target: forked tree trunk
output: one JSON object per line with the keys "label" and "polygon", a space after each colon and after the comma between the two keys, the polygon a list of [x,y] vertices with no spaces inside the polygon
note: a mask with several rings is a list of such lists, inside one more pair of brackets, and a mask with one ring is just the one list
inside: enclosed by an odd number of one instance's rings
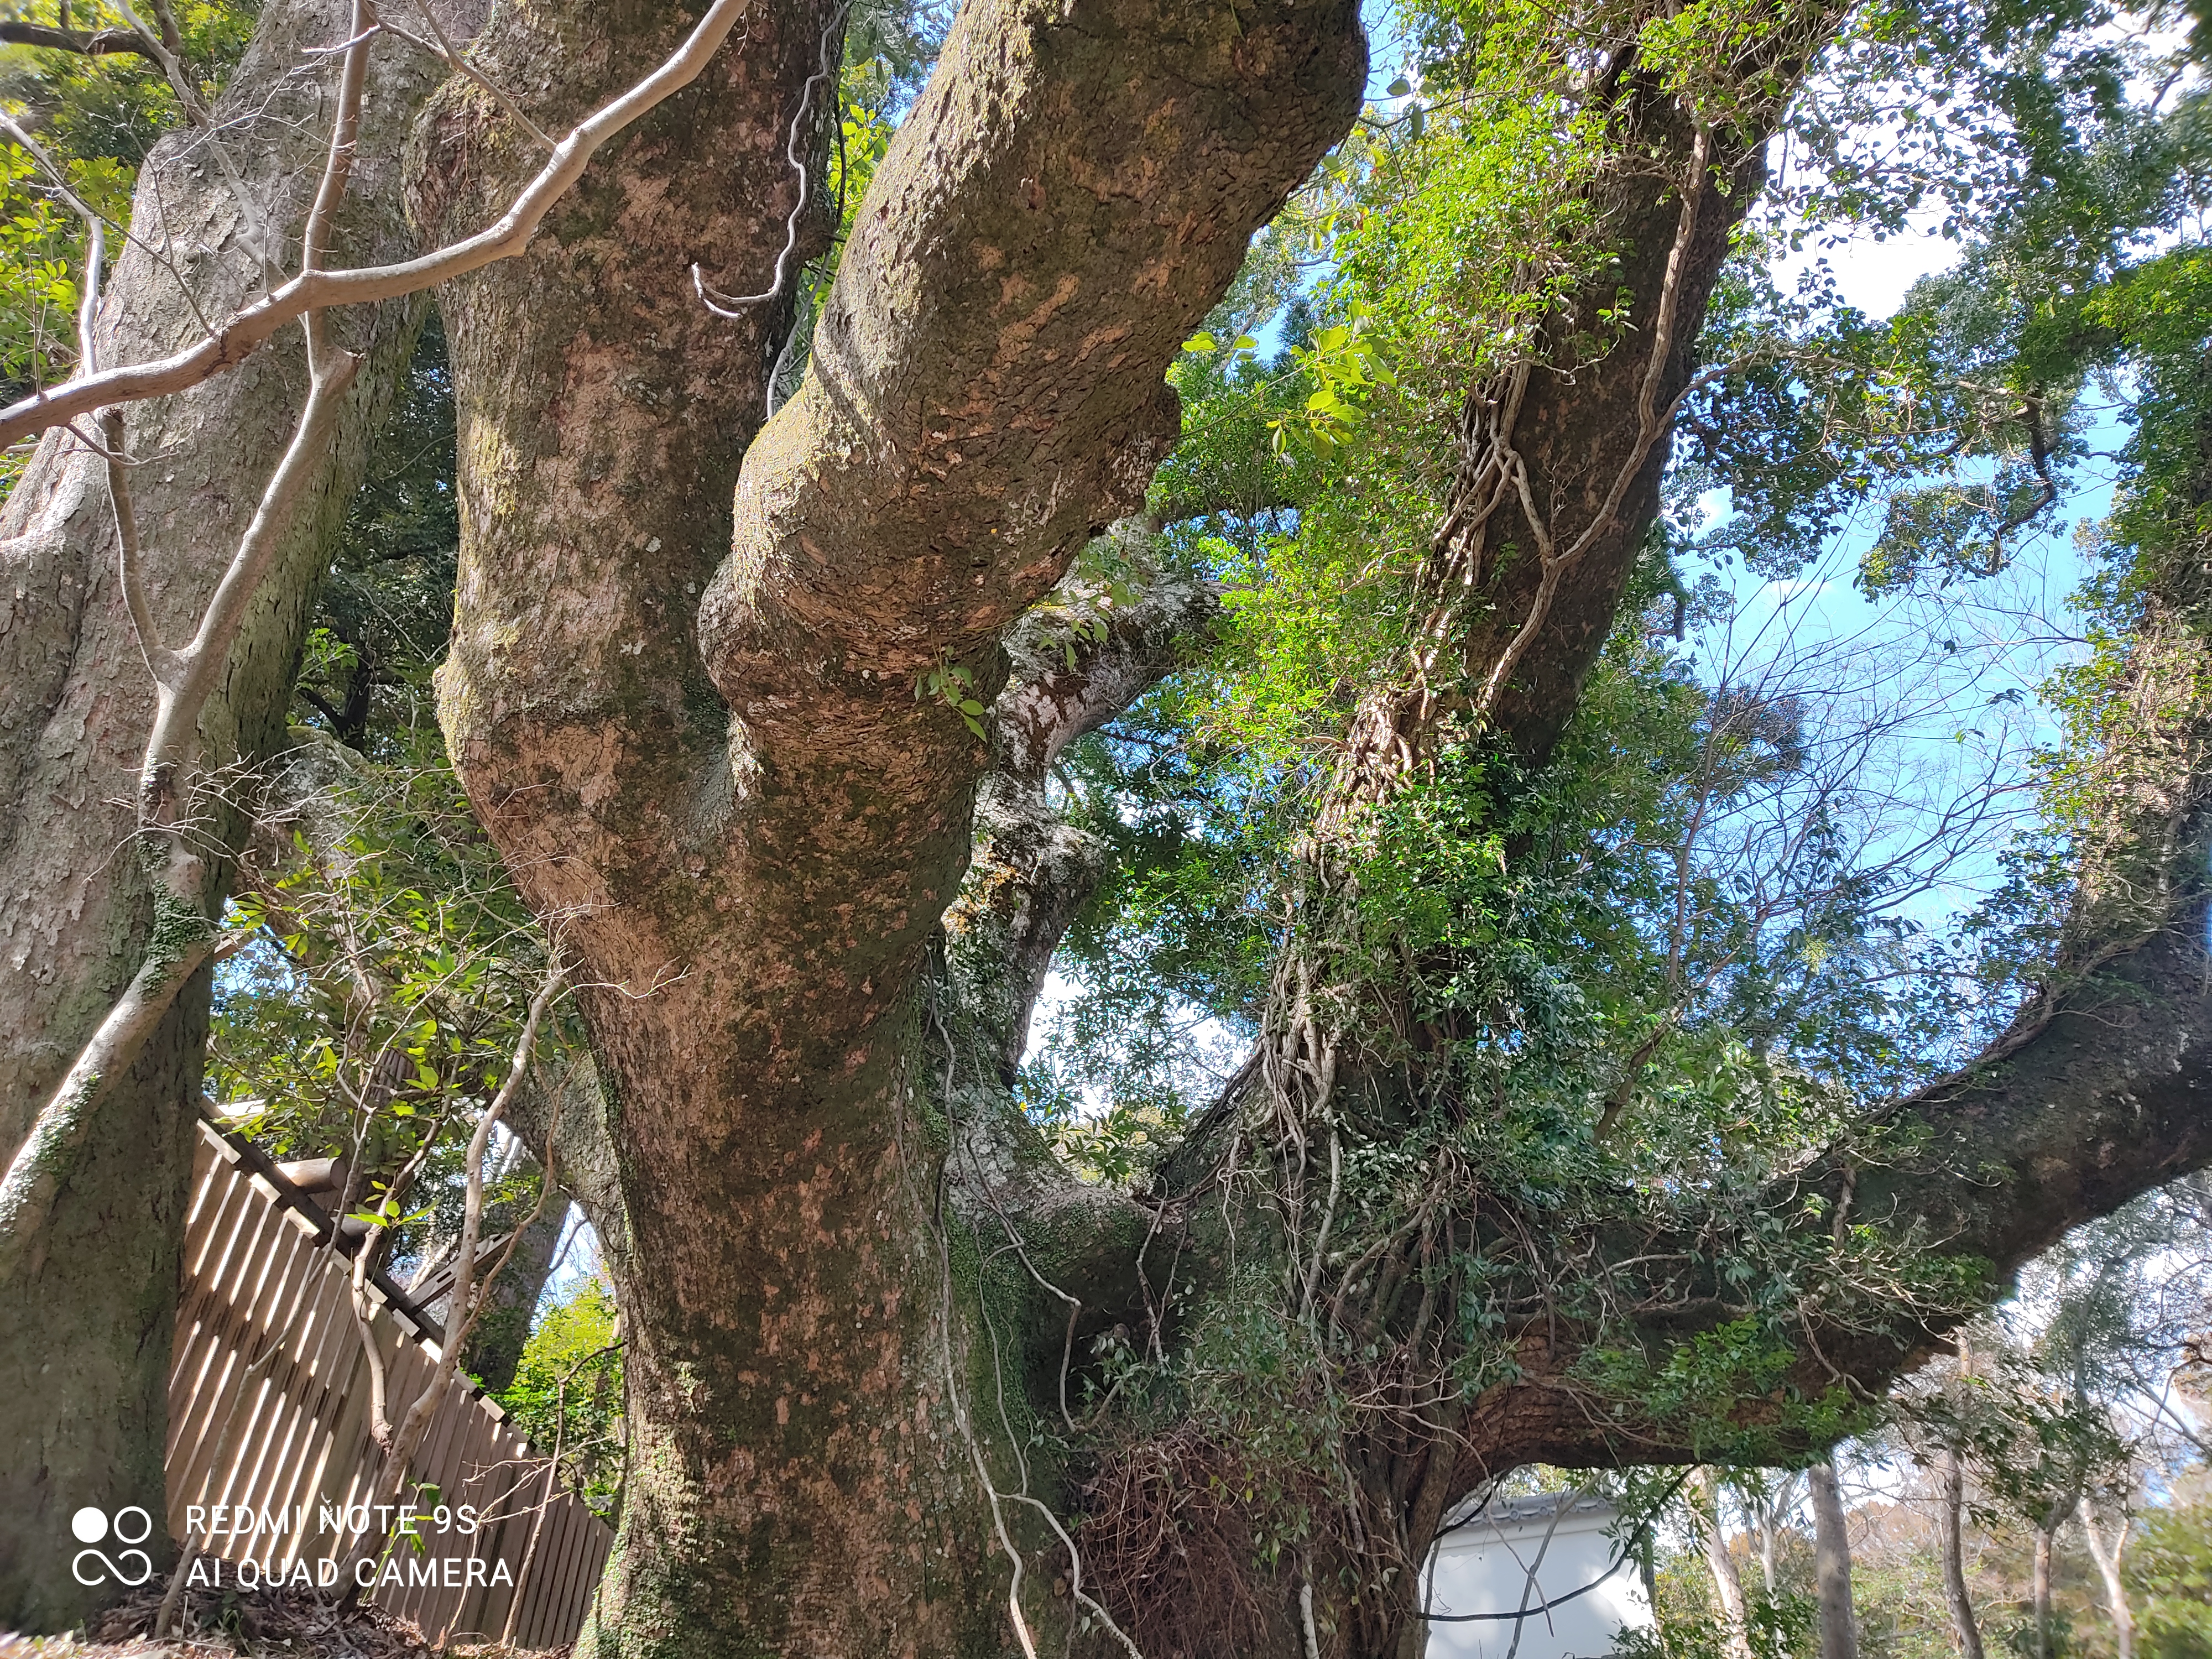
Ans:
{"label": "forked tree trunk", "polygon": [[[1013,1648],[1004,1552],[1040,1531],[1030,1506],[985,1492],[1018,1486],[1025,1379],[975,1315],[975,1253],[941,1226],[949,1099],[973,1088],[923,987],[932,935],[963,874],[983,747],[922,677],[958,665],[986,700],[1000,690],[999,635],[1058,580],[1093,531],[1132,509],[1176,422],[1162,371],[1239,267],[1247,241],[1355,114],[1365,57],[1349,0],[1270,0],[1232,12],[1118,0],[971,0],[874,180],[816,334],[806,384],[755,443],[800,259],[824,245],[826,226],[801,216],[797,254],[781,261],[797,185],[786,152],[824,46],[834,65],[842,10],[825,0],[755,1],[743,46],[606,153],[526,257],[455,284],[443,300],[459,400],[464,541],[453,651],[441,677],[441,718],[471,799],[539,916],[566,925],[605,1103],[621,1212],[608,1252],[624,1307],[631,1463],[619,1536],[582,1650],[604,1655],[991,1654]],[[538,116],[554,125],[659,58],[697,8],[634,0],[609,7],[502,9],[481,60],[491,74],[539,86]],[[469,223],[530,156],[480,100],[444,105],[420,191],[430,223]],[[1024,1563],[1026,1620],[1066,1623],[1042,1556]],[[694,295],[692,267],[711,288],[774,298],[714,316]],[[817,172],[832,115],[796,130]]]}
{"label": "forked tree trunk", "polygon": [[1857,1650],[1848,1521],[1840,1497],[1833,1463],[1825,1462],[1813,1465],[1807,1473],[1814,1525],[1816,1592],[1819,1609],[1820,1659],[1856,1659]]}
{"label": "forked tree trunk", "polygon": [[[723,713],[698,670],[690,617],[731,541],[731,496],[790,311],[797,262],[821,247],[823,226],[808,217],[778,298],[725,320],[694,297],[689,265],[734,292],[770,289],[796,185],[784,151],[831,9],[755,4],[743,47],[719,53],[697,88],[613,145],[526,257],[453,286],[443,301],[457,387],[465,544],[453,662],[442,678],[447,728],[473,798],[540,915],[588,905],[570,930],[601,989],[580,990],[619,1152],[622,1214],[611,1257],[625,1316],[629,1464],[620,1532],[582,1648],[599,1655],[945,1651],[985,1642],[1005,1616],[975,1584],[990,1530],[945,1394],[918,1103],[898,1041],[912,1014],[885,1009],[888,1041],[856,1075],[824,1054],[778,1055],[773,1030],[739,1015],[751,989],[714,966],[715,905],[586,866],[515,845],[507,784],[489,789],[478,732],[544,719],[553,738],[530,754],[533,775],[582,789],[637,851],[703,835],[730,805],[699,798],[694,830],[655,820],[726,740]],[[495,78],[554,81],[532,112],[556,130],[661,58],[691,18],[682,4],[517,11],[491,33],[483,59]],[[444,223],[472,222],[501,186],[450,204],[441,192],[536,161],[476,100],[442,106],[423,199]],[[532,574],[512,583],[498,560],[531,549]],[[819,160],[820,125],[801,129],[801,154]],[[618,931],[635,954],[605,949],[599,932]]]}
{"label": "forked tree trunk", "polygon": [[[152,924],[146,885],[132,849],[135,785],[153,708],[152,682],[122,604],[104,464],[57,431],[46,438],[0,520],[0,1157],[13,1157],[53,1086],[141,962]],[[17,1279],[0,1286],[0,1398],[9,1401],[0,1456],[0,1628],[58,1629],[121,1593],[115,1582],[82,1586],[70,1572],[70,1516],[82,1505],[143,1507],[153,1518],[160,1559],[168,1359],[211,981],[204,973],[179,998],[121,1086],[107,1096],[49,1221]],[[234,372],[188,393],[129,410],[134,495],[156,619],[173,640],[187,637],[252,513],[305,395],[302,353],[291,335]],[[340,320],[338,339],[368,356],[286,551],[261,592],[201,729],[217,754],[253,756],[281,740],[295,656],[313,586],[422,312],[419,302],[396,302]],[[140,360],[175,349],[199,329],[192,307],[219,316],[253,280],[245,215],[191,136],[161,143],[142,173],[133,228],[146,240],[168,235],[171,270],[133,244],[116,261],[99,329],[106,363]],[[296,235],[325,140],[314,80],[299,78],[303,49],[343,40],[349,9],[338,0],[287,0],[270,6],[218,111],[247,186],[284,240]],[[401,211],[398,157],[413,111],[437,77],[419,52],[388,52],[380,59],[337,258],[388,258],[414,246]]]}

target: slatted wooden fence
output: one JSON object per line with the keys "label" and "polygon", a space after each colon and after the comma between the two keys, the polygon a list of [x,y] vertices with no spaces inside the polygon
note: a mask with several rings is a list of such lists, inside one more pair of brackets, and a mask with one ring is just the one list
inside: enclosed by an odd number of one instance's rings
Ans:
{"label": "slatted wooden fence", "polygon": [[[223,1583],[235,1583],[240,1561],[265,1580],[299,1571],[331,1577],[327,1559],[349,1577],[356,1534],[343,1528],[343,1508],[371,1499],[378,1460],[368,1427],[369,1373],[348,1288],[350,1261],[327,1247],[323,1213],[251,1146],[204,1123],[197,1159],[171,1386],[166,1492],[171,1535],[185,1540],[192,1508],[203,1512],[189,1536],[225,1563]],[[566,1645],[577,1635],[611,1544],[611,1529],[569,1493],[554,1493],[526,1577],[524,1559],[546,1482],[545,1461],[503,1421],[498,1407],[458,1376],[435,1414],[412,1472],[453,1512],[471,1504],[483,1520],[472,1535],[425,1524],[420,1550],[403,1541],[389,1558],[406,1583],[383,1582],[368,1599],[416,1622],[434,1641],[497,1638],[516,1593],[523,1599],[514,1641],[529,1649]],[[436,1333],[388,1280],[379,1279],[373,1329],[386,1360],[393,1418],[417,1395],[437,1362]],[[208,1535],[216,1505],[286,1518],[287,1529]]]}

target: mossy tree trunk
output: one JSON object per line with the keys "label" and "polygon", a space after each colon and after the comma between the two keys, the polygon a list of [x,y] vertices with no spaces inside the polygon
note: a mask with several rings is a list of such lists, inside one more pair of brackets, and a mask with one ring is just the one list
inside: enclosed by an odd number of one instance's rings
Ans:
{"label": "mossy tree trunk", "polygon": [[[842,15],[826,4],[757,3],[743,46],[609,153],[525,258],[459,283],[444,299],[459,398],[464,545],[453,650],[441,678],[441,716],[465,787],[526,896],[576,959],[619,1194],[613,1260],[625,1316],[631,1463],[620,1535],[584,1646],[596,1655],[998,1653],[1013,1643],[992,1485],[1014,1484],[995,1398],[974,1398],[985,1340],[971,1313],[975,1265],[940,1224],[948,1122],[927,975],[932,937],[967,867],[975,788],[990,760],[958,710],[915,688],[932,669],[961,664],[987,702],[1006,678],[998,641],[1103,526],[1133,508],[1176,423],[1162,371],[1240,266],[1248,240],[1349,124],[1361,92],[1364,48],[1350,0],[1178,9],[1134,0],[970,3],[860,210],[799,395],[762,430],[766,379],[792,315],[792,289],[724,319],[693,297],[691,267],[731,294],[770,290],[797,184],[784,156],[805,82]],[[503,12],[483,58],[494,73],[543,82],[549,119],[571,115],[652,63],[696,15],[684,5],[628,4]],[[429,223],[465,224],[529,160],[493,110],[459,97],[439,112],[420,190]],[[1049,1577],[1030,1576],[1031,1621],[1050,1618]],[[828,227],[802,216],[799,255],[820,251]],[[828,128],[799,129],[818,165]]]}
{"label": "mossy tree trunk", "polygon": [[[141,963],[153,921],[138,859],[132,793],[154,708],[153,685],[118,591],[115,529],[101,462],[64,432],[52,432],[13,490],[0,528],[0,1152],[12,1158],[54,1085]],[[24,1272],[0,1288],[0,1386],[9,1403],[0,1448],[0,1628],[60,1629],[121,1593],[117,1583],[81,1586],[70,1573],[70,1516],[80,1506],[143,1506],[161,1527],[169,1356],[211,982],[204,973],[181,995],[123,1084],[108,1096]],[[306,391],[302,354],[290,336],[228,376],[128,412],[129,449],[152,460],[132,475],[156,620],[173,639],[188,636],[288,440]],[[342,342],[368,358],[280,564],[264,585],[201,728],[218,765],[281,747],[294,668],[313,590],[422,313],[419,300],[362,311],[337,325]],[[167,227],[172,258],[158,261],[137,241],[118,250],[99,326],[106,362],[132,361],[177,349],[258,279],[246,214],[191,135],[159,145],[141,173],[136,225]],[[217,107],[251,199],[288,245],[303,218],[324,143],[315,81],[298,76],[301,50],[344,40],[349,9],[335,0],[283,0],[264,11],[252,45]],[[434,66],[412,53],[386,62],[369,115],[338,257],[368,260],[411,252],[398,155]],[[218,812],[205,834],[219,841],[240,826]]]}
{"label": "mossy tree trunk", "polygon": [[[1329,1238],[1339,1146],[1387,1150],[1423,1112],[1482,1109],[1455,1097],[1457,1032],[1414,1007],[1419,972],[1376,974],[1400,953],[1370,933],[1356,872],[1370,819],[1450,744],[1480,746],[1530,773],[1542,769],[1571,717],[1656,518],[1670,409],[1699,369],[1698,336],[1731,237],[1764,181],[1761,105],[1733,126],[1701,132],[1679,94],[1623,52],[1611,61],[1625,164],[1593,192],[1595,234],[1618,258],[1556,312],[1531,362],[1468,397],[1459,475],[1419,580],[1425,617],[1404,676],[1364,699],[1296,882],[1298,905],[1261,1053],[1170,1163],[1156,1194],[1189,1243],[1194,1294],[1209,1292],[1203,1218],[1232,1197],[1222,1170],[1242,1172],[1247,1251],[1273,1246],[1285,1317],[1303,1321],[1363,1403],[1340,1447],[1343,1480],[1322,1498],[1306,1559],[1251,1576],[1258,1619],[1286,1642],[1300,1633],[1310,1586],[1319,1638],[1359,1659],[1416,1659],[1421,1639],[1412,1593],[1443,1514],[1482,1483],[1534,1461],[1577,1468],[1707,1461],[1709,1433],[1723,1429],[1779,1462],[1820,1449],[1776,1403],[1870,1395],[1926,1357],[1966,1306],[1853,1314],[1814,1297],[1790,1337],[1796,1358],[1782,1388],[1670,1412],[1608,1387],[1584,1364],[1596,1352],[1657,1368],[1744,1308],[1711,1269],[1714,1235],[1601,1226],[1588,1260],[1708,1263],[1679,1277],[1665,1267],[1617,1282],[1613,1314],[1569,1316],[1545,1290],[1507,1334],[1511,1364],[1480,1390],[1455,1382],[1453,1254],[1480,1255],[1498,1273],[1542,1267],[1553,1243],[1507,1236],[1471,1197],[1456,1210],[1449,1194],[1374,1253]],[[2159,581],[2127,672],[2138,720],[2101,760],[2110,817],[2092,835],[2057,974],[1977,1062],[1878,1113],[1904,1152],[1863,1169],[1839,1150],[1776,1180],[1765,1206],[1814,1252],[1866,1218],[1894,1249],[1977,1265],[1983,1296],[2070,1228],[2212,1158],[2212,960],[2205,951],[2212,727],[2199,526]],[[1197,1550],[1155,1569],[1120,1605],[1151,1619],[1155,1653],[1206,1652],[1218,1599]],[[1777,8],[1767,94],[1778,98],[1842,18],[1835,7]],[[1609,349],[1590,356],[1601,311],[1627,296],[1626,320]],[[1121,1292],[1104,1284],[1077,1287],[1106,1306]]]}

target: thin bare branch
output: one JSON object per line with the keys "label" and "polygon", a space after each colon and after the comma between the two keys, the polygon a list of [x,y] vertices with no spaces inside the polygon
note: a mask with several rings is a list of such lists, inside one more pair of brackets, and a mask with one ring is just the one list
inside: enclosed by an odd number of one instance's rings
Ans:
{"label": "thin bare branch", "polygon": [[192,127],[198,129],[246,221],[248,248],[260,264],[264,283],[274,283],[278,273],[274,260],[274,238],[262,204],[251,192],[228,150],[218,139],[214,112],[182,58],[180,35],[165,0],[157,0],[155,10],[160,29],[149,27],[127,0],[115,2],[138,39],[144,54],[158,64]]}
{"label": "thin bare branch", "polygon": [[157,686],[173,685],[181,672],[181,660],[166,646],[151,611],[145,589],[143,557],[128,477],[123,415],[119,408],[104,410],[106,469],[111,501],[117,524],[121,585],[131,618],[149,673]]}
{"label": "thin bare branch", "polygon": [[[375,32],[374,10],[369,0],[352,0],[349,39],[345,44],[336,113],[324,172],[302,233],[301,268],[303,273],[324,269],[332,226],[349,184],[358,137],[360,112],[366,77],[370,40]],[[326,371],[330,350],[325,313],[311,310],[304,318],[311,380],[320,380]]]}
{"label": "thin bare branch", "polygon": [[466,1183],[463,1220],[446,1334],[438,1346],[438,1361],[432,1373],[386,1442],[380,1441],[386,1457],[383,1486],[392,1490],[404,1479],[407,1468],[452,1381],[466,1335],[474,1321],[471,1305],[475,1292],[475,1261],[483,1210],[484,1160],[494,1127],[503,1116],[532,1066],[539,1026],[565,980],[557,945],[544,980],[531,1001],[506,1079],[495,1098],[479,1120],[465,1156]]}
{"label": "thin bare branch", "polygon": [[660,67],[572,129],[498,220],[476,234],[406,262],[352,270],[304,271],[254,302],[236,311],[209,337],[166,358],[107,371],[40,392],[0,411],[0,448],[111,403],[142,400],[186,390],[242,362],[268,341],[285,324],[316,309],[379,301],[414,293],[522,252],[550,209],[580,177],[595,152],[614,136],[697,77],[746,9],[751,0],[716,0],[685,41]]}

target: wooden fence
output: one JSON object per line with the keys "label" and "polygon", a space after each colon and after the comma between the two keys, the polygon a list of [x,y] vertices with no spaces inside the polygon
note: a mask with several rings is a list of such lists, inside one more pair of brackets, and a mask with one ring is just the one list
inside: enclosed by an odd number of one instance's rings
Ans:
{"label": "wooden fence", "polygon": [[[350,1260],[329,1248],[326,1217],[250,1144],[204,1123],[196,1165],[171,1386],[166,1488],[170,1532],[220,1559],[223,1585],[250,1580],[352,1577],[360,1536],[345,1511],[372,1498],[378,1459],[368,1426],[369,1370],[349,1300]],[[568,1492],[554,1493],[526,1575],[525,1557],[546,1485],[546,1461],[504,1421],[499,1407],[457,1376],[436,1413],[412,1471],[453,1517],[442,1535],[433,1516],[422,1522],[419,1547],[404,1539],[379,1567],[371,1601],[416,1623],[433,1641],[497,1638],[517,1593],[523,1605],[514,1639],[522,1648],[561,1647],[576,1638],[612,1541],[611,1528]],[[392,1416],[416,1395],[438,1361],[437,1330],[380,1274],[371,1285],[380,1306],[371,1325],[386,1363]],[[480,1517],[474,1532],[460,1531],[462,1505]]]}

